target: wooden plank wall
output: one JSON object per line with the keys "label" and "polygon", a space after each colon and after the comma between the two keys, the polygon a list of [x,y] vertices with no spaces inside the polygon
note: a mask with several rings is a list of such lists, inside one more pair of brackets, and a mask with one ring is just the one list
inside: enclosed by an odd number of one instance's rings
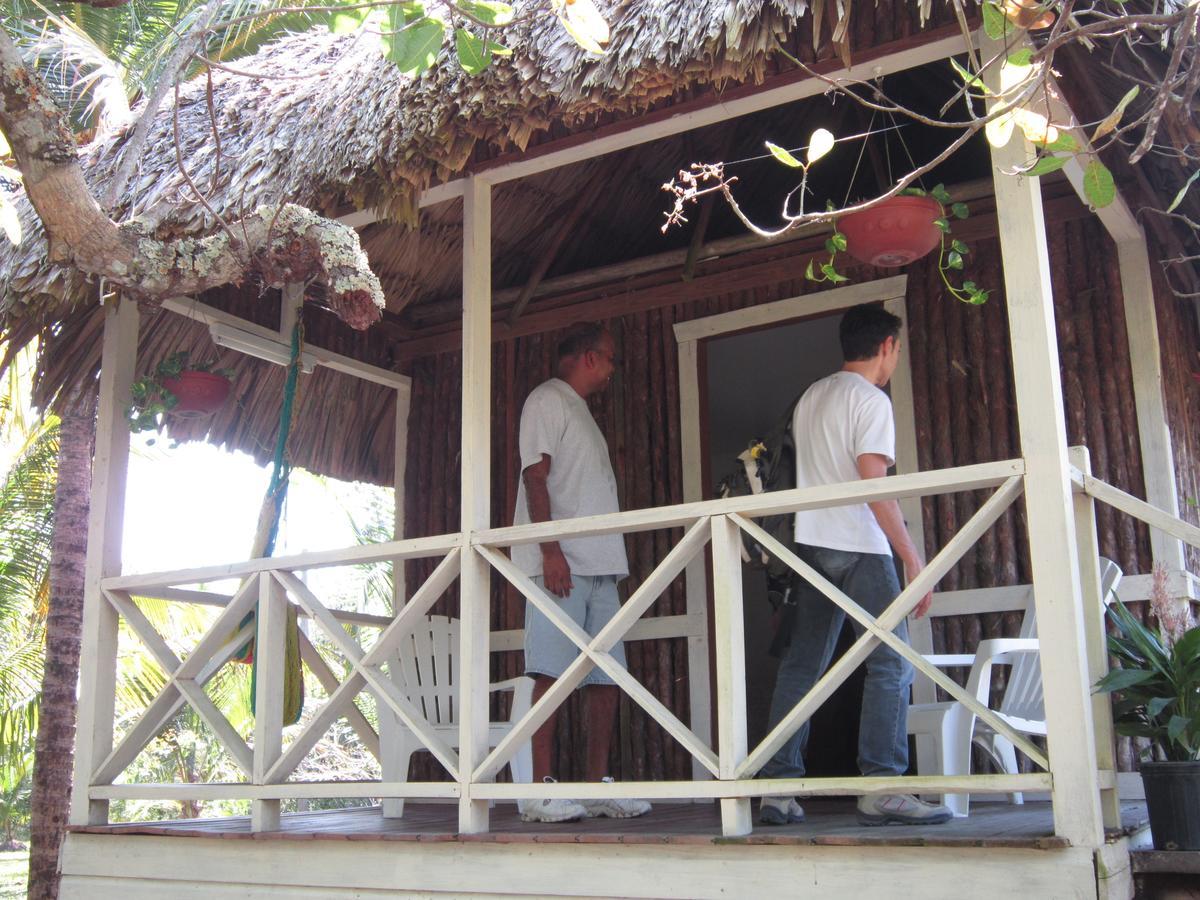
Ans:
{"label": "wooden plank wall", "polygon": [[[1007,458],[1019,453],[1003,292],[997,289],[983,308],[967,307],[944,295],[936,267],[929,259],[909,268],[909,324],[921,469],[930,469]],[[1078,218],[1049,227],[1069,440],[1091,446],[1095,473],[1119,487],[1141,496],[1141,465],[1115,253],[1096,223]],[[681,501],[675,322],[811,292],[817,287],[799,277],[764,288],[697,298],[674,306],[611,319],[621,364],[609,390],[592,404],[612,451],[623,508],[649,507]],[[409,537],[456,530],[460,372],[459,354],[447,353],[414,362],[406,513]],[[509,524],[516,494],[517,422],[525,395],[550,374],[556,336],[547,333],[494,344],[493,523]],[[1002,585],[1029,580],[1023,509],[1013,509],[941,583],[941,590]],[[688,755],[624,698],[612,769],[619,778],[637,779],[690,778]],[[677,714],[687,720],[687,669],[682,639],[629,644],[630,670]],[[1128,572],[1149,571],[1150,557],[1146,532],[1105,512],[1100,517],[1101,547]],[[560,713],[557,768],[560,779],[582,779],[586,714],[578,693]],[[980,494],[962,494],[925,501],[927,552],[942,546],[982,501]],[[944,652],[963,652],[985,637],[1015,634],[1018,623],[998,615],[963,617],[945,625],[935,637]],[[678,534],[635,535],[627,542],[632,570],[626,593],[663,557]],[[970,277],[987,286],[1001,285],[999,246],[993,237],[974,240]],[[521,628],[524,601],[493,579],[493,628]],[[685,596],[679,580],[656,606],[654,614],[683,613]],[[520,653],[494,654],[494,678],[520,673]],[[411,563],[408,581],[413,590],[431,569],[430,563]],[[850,272],[857,281],[882,277],[892,272],[861,267]],[[443,607],[452,612],[456,601],[451,595]]]}

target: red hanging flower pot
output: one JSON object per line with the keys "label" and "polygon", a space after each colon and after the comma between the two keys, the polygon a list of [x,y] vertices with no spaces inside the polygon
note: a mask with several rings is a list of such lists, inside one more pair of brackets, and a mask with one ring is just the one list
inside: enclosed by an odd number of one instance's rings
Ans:
{"label": "red hanging flower pot", "polygon": [[163,379],[162,384],[164,388],[174,394],[178,402],[170,411],[172,415],[183,418],[198,418],[210,415],[222,406],[228,397],[232,386],[230,380],[221,374],[192,370],[184,370],[176,377]]}
{"label": "red hanging flower pot", "polygon": [[904,266],[926,255],[939,245],[942,233],[936,222],[943,214],[942,205],[931,196],[898,195],[864,211],[847,215],[838,220],[837,228],[846,238],[848,252],[861,262],[880,267],[893,267]]}

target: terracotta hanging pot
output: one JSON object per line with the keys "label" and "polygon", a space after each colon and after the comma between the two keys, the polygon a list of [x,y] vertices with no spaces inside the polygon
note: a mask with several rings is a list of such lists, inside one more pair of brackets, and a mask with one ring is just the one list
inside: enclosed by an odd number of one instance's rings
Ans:
{"label": "terracotta hanging pot", "polygon": [[900,195],[891,198],[867,210],[847,215],[838,220],[837,228],[847,239],[847,252],[862,262],[881,267],[895,267],[907,265],[932,251],[940,242],[942,232],[935,223],[942,214],[942,206],[930,196]]}
{"label": "terracotta hanging pot", "polygon": [[228,397],[232,386],[230,380],[224,376],[216,373],[191,370],[184,370],[176,378],[164,378],[162,382],[163,387],[175,395],[178,401],[177,405],[170,410],[171,415],[183,418],[198,418],[210,415],[222,406]]}

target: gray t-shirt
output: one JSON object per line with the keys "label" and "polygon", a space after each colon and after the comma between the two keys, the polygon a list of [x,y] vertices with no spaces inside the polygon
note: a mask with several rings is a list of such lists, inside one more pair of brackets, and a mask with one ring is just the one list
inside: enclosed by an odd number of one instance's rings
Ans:
{"label": "gray t-shirt", "polygon": [[[606,441],[583,398],[567,382],[553,378],[534,389],[526,400],[521,414],[519,436],[520,472],[541,461],[543,453],[552,458],[547,484],[553,520],[612,513],[619,510],[615,478]],[[583,576],[611,575],[622,577],[629,573],[623,535],[613,534],[561,540],[560,545],[572,573]],[[542,575],[542,556],[539,544],[525,544],[512,547],[512,559],[520,570],[529,576]],[[523,477],[519,477],[514,524],[530,523]]]}

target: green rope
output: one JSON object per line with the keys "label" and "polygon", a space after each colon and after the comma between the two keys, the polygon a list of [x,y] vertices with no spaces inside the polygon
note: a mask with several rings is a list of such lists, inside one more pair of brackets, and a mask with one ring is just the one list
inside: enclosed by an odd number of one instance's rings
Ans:
{"label": "green rope", "polygon": [[[284,389],[277,440],[273,457],[271,476],[267,491],[267,499],[272,503],[272,519],[263,554],[264,558],[272,557],[279,529],[283,504],[286,498],[292,466],[287,457],[287,447],[293,415],[299,375],[303,327],[299,318],[292,333],[290,358]],[[295,609],[289,602],[288,609],[286,660],[286,672],[284,724],[293,724],[299,720],[304,700],[303,681],[298,643],[298,626]],[[257,677],[257,654],[254,655],[251,678],[251,709],[255,712]],[[255,613],[251,613],[242,621],[242,626],[253,620]]]}
{"label": "green rope", "polygon": [[266,496],[274,504],[273,517],[264,552],[265,557],[272,556],[277,538],[282,508],[286,496],[292,465],[287,459],[286,449],[289,436],[300,369],[300,349],[302,341],[302,321],[298,320],[292,333],[290,360],[286,378],[277,439],[273,459],[271,476]]}

